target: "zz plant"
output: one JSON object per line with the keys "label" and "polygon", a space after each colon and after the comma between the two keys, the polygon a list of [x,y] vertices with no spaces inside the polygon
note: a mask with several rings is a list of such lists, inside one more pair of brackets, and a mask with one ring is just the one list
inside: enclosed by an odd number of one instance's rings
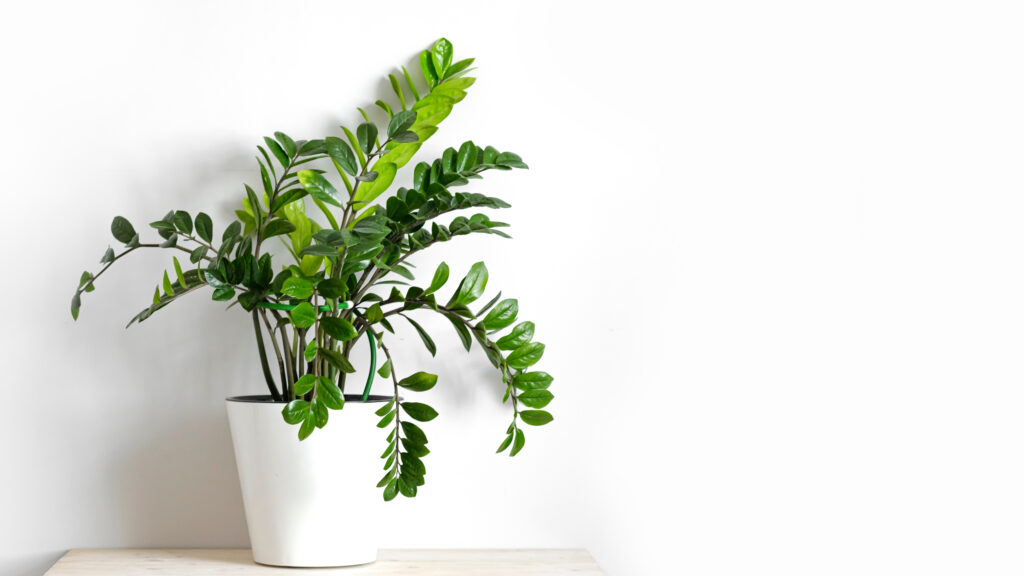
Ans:
{"label": "zz plant", "polygon": [[[544,344],[533,340],[535,325],[528,321],[517,322],[518,301],[497,295],[475,310],[470,307],[484,295],[489,275],[483,262],[475,263],[446,299],[439,295],[449,281],[450,267],[441,262],[426,286],[416,285],[409,258],[430,247],[470,234],[493,234],[507,238],[503,224],[482,213],[456,216],[443,225],[438,219],[459,210],[508,208],[502,199],[458,190],[485,172],[528,168],[518,155],[468,141],[445,150],[440,158],[415,164],[411,188],[400,187],[382,201],[402,169],[472,87],[471,58],[453,62],[453,44],[442,38],[420,56],[422,79],[417,83],[403,66],[401,76],[387,75],[398,102],[376,101],[388,123],[379,127],[362,108],[358,109],[365,122],[322,139],[296,140],[279,131],[258,147],[259,183],[247,186],[236,217],[218,237],[208,214],[172,211],[150,225],[162,240],[144,243],[130,221],[120,216],[113,218],[111,233],[124,249],[107,248],[97,273],[84,272],[71,302],[71,314],[77,321],[82,297],[115,262],[144,247],[187,253],[189,265],[175,257],[153,294],[152,302],[128,323],[141,322],[187,294],[209,287],[214,300],[236,304],[251,316],[260,366],[271,398],[282,405],[282,416],[302,440],[327,425],[331,412],[343,410],[353,366],[349,359],[359,339],[368,338],[372,364],[360,400],[367,400],[375,374],[390,381],[390,399],[378,412],[380,428],[389,430],[383,458],[386,472],[379,484],[387,501],[399,494],[413,498],[424,483],[427,436],[417,422],[431,422],[439,413],[426,403],[406,400],[400,392],[426,392],[435,386],[438,376],[420,370],[400,377],[387,344],[399,318],[410,324],[432,356],[437,352],[434,340],[413,316],[427,311],[448,319],[468,352],[476,341],[505,384],[503,402],[511,406],[511,422],[497,451],[517,455],[526,444],[522,424],[541,426],[553,419],[544,409],[552,399],[550,374],[531,369],[544,354]],[[279,240],[291,260],[276,267],[266,245]],[[322,224],[306,213],[310,202],[323,217]],[[383,363],[377,367],[377,350],[383,353]]]}

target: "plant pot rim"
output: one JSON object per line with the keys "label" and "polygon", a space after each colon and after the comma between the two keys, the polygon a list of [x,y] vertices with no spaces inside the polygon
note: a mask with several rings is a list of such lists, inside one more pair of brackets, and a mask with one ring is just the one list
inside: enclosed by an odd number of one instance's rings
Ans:
{"label": "plant pot rim", "polygon": [[[247,395],[235,396],[226,398],[226,402],[251,403],[278,404],[284,405],[287,402],[274,400],[270,395]],[[365,403],[383,403],[391,400],[393,396],[377,395],[370,395],[366,401],[364,402],[361,395],[357,394],[345,394],[345,402]]]}

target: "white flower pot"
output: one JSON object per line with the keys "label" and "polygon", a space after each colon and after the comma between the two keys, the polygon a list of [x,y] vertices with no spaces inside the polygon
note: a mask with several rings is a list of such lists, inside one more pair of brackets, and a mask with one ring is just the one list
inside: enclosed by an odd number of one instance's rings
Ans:
{"label": "white flower pot", "polygon": [[268,396],[244,396],[227,399],[227,407],[254,560],[261,564],[296,567],[322,567],[358,565],[375,561],[377,553],[377,523],[383,502],[377,483],[383,472],[380,456],[387,444],[376,425],[378,418],[374,413],[390,397],[374,396],[366,404],[357,396],[347,396],[342,411],[331,411],[328,424],[301,442],[297,438],[298,427],[286,423],[280,414],[284,404],[271,402]]}

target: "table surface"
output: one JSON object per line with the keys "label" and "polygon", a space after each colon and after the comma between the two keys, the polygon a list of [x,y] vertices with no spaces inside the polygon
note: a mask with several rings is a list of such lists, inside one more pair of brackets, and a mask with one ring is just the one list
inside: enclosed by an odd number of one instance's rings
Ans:
{"label": "table surface", "polygon": [[480,576],[558,576],[563,575],[604,576],[602,571],[586,550],[556,550],[552,549],[518,550],[381,550],[375,563],[355,567],[322,569],[301,569],[273,567],[255,564],[249,549],[75,549],[68,552],[47,572],[45,576],[157,576],[163,574],[179,576],[241,576],[246,575],[279,576],[349,575],[354,576],[386,575],[447,576],[469,575]]}

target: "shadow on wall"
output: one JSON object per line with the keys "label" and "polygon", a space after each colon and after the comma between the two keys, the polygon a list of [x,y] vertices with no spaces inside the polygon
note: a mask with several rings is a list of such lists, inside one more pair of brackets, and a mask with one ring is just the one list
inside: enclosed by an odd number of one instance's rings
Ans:
{"label": "shadow on wall", "polygon": [[174,427],[125,458],[118,474],[122,545],[128,547],[248,547],[248,539],[238,478],[226,415],[216,412],[176,423]]}

